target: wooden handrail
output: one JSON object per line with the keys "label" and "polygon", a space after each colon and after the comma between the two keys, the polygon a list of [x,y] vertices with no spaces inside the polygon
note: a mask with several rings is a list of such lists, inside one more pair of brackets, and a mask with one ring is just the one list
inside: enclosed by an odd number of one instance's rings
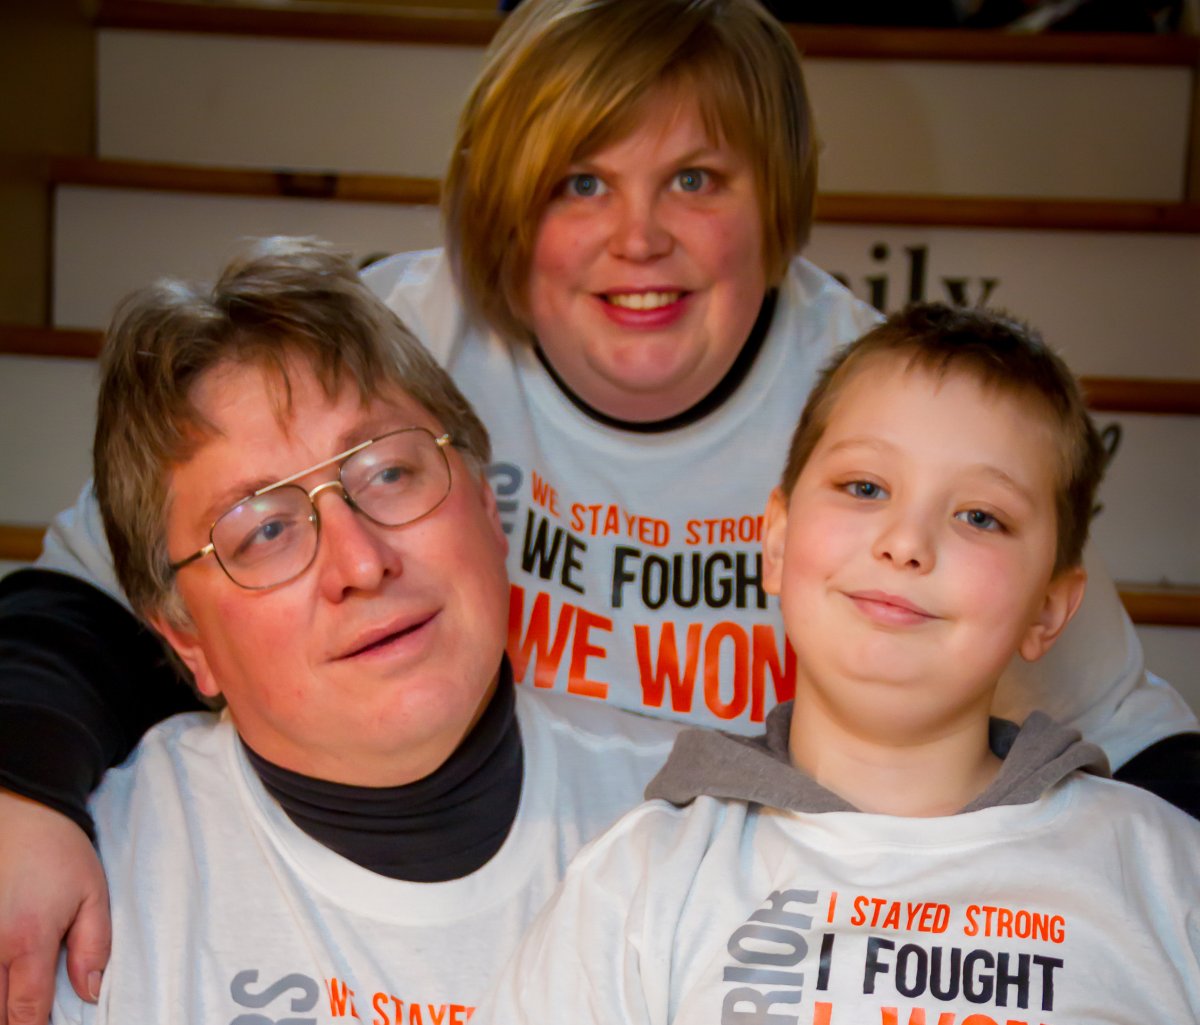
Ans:
{"label": "wooden handrail", "polygon": [[[824,193],[817,197],[815,218],[818,223],[893,226],[1025,229],[1030,230],[1200,234],[1200,203],[1158,203],[1123,201],[1066,200]],[[46,178],[54,184],[217,194],[426,205],[438,203],[441,183],[435,179],[398,176],[226,168],[84,157],[55,157],[46,159]]]}
{"label": "wooden handrail", "polygon": [[1200,589],[1176,587],[1172,588],[1128,584],[1118,586],[1121,600],[1134,623],[1141,625],[1149,625],[1195,627],[1200,626]]}
{"label": "wooden handrail", "polygon": [[[1133,622],[1140,625],[1158,625],[1200,627],[1200,588],[1167,588],[1133,584],[1119,585],[1120,597]],[[0,524],[0,560],[20,562],[32,562],[40,555],[45,527]]]}
{"label": "wooden handrail", "polygon": [[283,170],[263,170],[239,168],[213,168],[190,165],[107,159],[79,156],[50,157],[47,162],[47,179],[53,183],[131,189],[195,193],[393,203],[405,205],[437,205],[440,195],[440,182],[434,179],[393,176]]}
{"label": "wooden handrail", "polygon": [[99,354],[103,338],[102,331],[0,324],[0,354],[41,357],[95,358]]}
{"label": "wooden handrail", "polygon": [[[1109,377],[1082,377],[1081,381],[1089,408],[1097,412],[1147,414],[1200,415],[1200,381],[1190,380]],[[102,331],[0,324],[0,354],[28,356],[95,358],[99,353],[103,340]]]}
{"label": "wooden handrail", "polygon": [[1003,228],[1057,231],[1082,231],[1187,234],[1200,234],[1200,203],[1155,203],[1151,202],[971,197],[947,197],[838,193],[822,193],[816,197],[815,220],[820,223],[834,223],[924,227]]}
{"label": "wooden handrail", "polygon": [[[94,21],[97,27],[339,40],[487,46],[503,17],[495,13],[450,9],[444,6],[426,9],[306,0],[271,0],[270,5],[233,0],[99,0]],[[997,31],[840,26],[788,25],[788,29],[802,53],[813,58],[1024,63],[1113,64],[1194,67],[1200,47],[1196,39],[1185,35],[1125,34],[1022,34]]]}
{"label": "wooden handrail", "polygon": [[0,524],[0,560],[23,562],[33,562],[41,553],[46,528],[38,526],[27,526],[7,524]]}
{"label": "wooden handrail", "polygon": [[296,0],[273,0],[269,6],[248,2],[194,2],[190,0],[99,0],[93,24],[98,27],[326,40],[487,46],[500,24],[502,16],[497,13],[435,9],[388,8],[377,5]]}
{"label": "wooden handrail", "polygon": [[1097,412],[1181,415],[1200,415],[1200,381],[1184,380],[1112,377],[1080,377],[1088,408]]}

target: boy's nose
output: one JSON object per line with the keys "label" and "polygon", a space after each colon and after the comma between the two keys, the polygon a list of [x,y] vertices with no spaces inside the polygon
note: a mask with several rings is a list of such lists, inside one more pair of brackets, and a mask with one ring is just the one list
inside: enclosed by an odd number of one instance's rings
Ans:
{"label": "boy's nose", "polygon": [[900,510],[888,517],[871,549],[875,557],[888,562],[898,569],[905,569],[921,572],[928,572],[934,567],[936,546],[922,516],[915,510]]}

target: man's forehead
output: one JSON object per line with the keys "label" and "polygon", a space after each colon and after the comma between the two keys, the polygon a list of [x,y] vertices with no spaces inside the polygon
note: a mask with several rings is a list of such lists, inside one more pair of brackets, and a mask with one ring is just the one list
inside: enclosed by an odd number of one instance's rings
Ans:
{"label": "man's forehead", "polygon": [[190,395],[198,418],[189,453],[174,467],[175,472],[221,463],[222,480],[208,480],[201,518],[211,522],[233,504],[267,486],[334,457],[359,444],[401,427],[421,426],[441,434],[439,421],[418,401],[398,386],[385,384],[370,395],[347,373],[331,388],[306,361],[290,359],[283,365],[226,361],[200,376]]}

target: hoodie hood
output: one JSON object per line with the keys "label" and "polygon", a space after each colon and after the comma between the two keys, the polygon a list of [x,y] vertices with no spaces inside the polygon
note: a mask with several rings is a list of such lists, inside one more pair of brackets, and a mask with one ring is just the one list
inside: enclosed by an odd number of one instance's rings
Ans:
{"label": "hoodie hood", "polygon": [[[808,813],[859,810],[791,764],[788,751],[792,702],[777,706],[767,717],[765,734],[751,738],[703,729],[690,729],[680,734],[667,762],[646,788],[646,799],[663,799],[680,807],[702,796],[746,801],[784,810]],[[1004,719],[991,719],[988,745],[1003,764],[990,786],[960,810],[959,814],[996,806],[1031,803],[1072,772],[1080,770],[1107,777],[1110,773],[1106,756],[1099,747],[1083,740],[1078,730],[1063,727],[1041,712],[1032,712],[1021,727]]]}

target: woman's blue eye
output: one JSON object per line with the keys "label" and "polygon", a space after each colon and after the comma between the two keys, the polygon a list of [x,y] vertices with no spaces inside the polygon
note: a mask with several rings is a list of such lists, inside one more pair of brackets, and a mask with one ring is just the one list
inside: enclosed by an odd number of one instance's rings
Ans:
{"label": "woman's blue eye", "polygon": [[886,496],[886,491],[879,484],[869,481],[852,481],[844,486],[847,493],[856,498],[869,499],[879,499]]}
{"label": "woman's blue eye", "polygon": [[588,198],[602,194],[607,190],[604,183],[597,175],[582,173],[572,175],[567,178],[565,190],[568,194],[579,197]]}
{"label": "woman's blue eye", "polygon": [[709,181],[708,173],[699,169],[687,169],[678,173],[676,180],[680,190],[687,192],[698,192],[705,188]]}
{"label": "woman's blue eye", "polygon": [[980,509],[971,509],[957,513],[956,518],[968,524],[981,530],[992,531],[1004,530],[1003,525],[992,515]]}

